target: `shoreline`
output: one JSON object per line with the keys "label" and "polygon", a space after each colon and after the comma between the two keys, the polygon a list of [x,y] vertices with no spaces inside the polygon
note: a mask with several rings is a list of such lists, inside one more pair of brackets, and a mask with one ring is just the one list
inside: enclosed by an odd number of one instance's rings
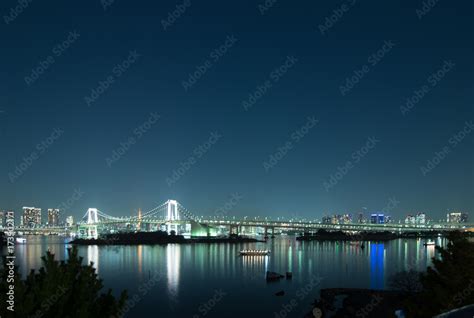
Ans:
{"label": "shoreline", "polygon": [[[430,239],[434,239],[440,237],[447,237],[450,233],[441,231],[426,233],[417,233],[413,232],[407,233],[401,233],[399,234],[387,231],[375,232],[363,232],[354,235],[341,231],[333,231],[319,230],[317,233],[308,235],[299,236],[295,237],[297,241],[370,241],[387,241],[399,239],[417,239],[421,238]],[[468,232],[464,233],[465,237],[472,237],[473,233]]]}
{"label": "shoreline", "polygon": [[124,233],[107,235],[101,238],[93,239],[85,239],[77,238],[67,244],[74,245],[155,245],[178,244],[194,244],[198,243],[200,244],[204,243],[208,244],[237,243],[249,243],[266,242],[257,239],[244,237],[230,237],[226,238],[206,237],[185,238],[181,235],[169,235],[163,232],[140,232],[136,233]]}

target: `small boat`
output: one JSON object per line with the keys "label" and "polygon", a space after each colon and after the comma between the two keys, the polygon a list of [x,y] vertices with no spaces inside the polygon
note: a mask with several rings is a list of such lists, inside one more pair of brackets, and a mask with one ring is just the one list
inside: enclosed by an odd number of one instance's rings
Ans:
{"label": "small boat", "polygon": [[284,277],[284,276],[278,273],[274,272],[267,271],[266,274],[266,280],[269,281],[275,281],[279,280]]}
{"label": "small boat", "polygon": [[422,245],[427,246],[434,246],[435,244],[435,242],[431,241],[427,241],[429,242],[426,242]]}
{"label": "small boat", "polygon": [[266,256],[270,254],[270,250],[241,250],[240,253],[240,255],[245,256]]}
{"label": "small boat", "polygon": [[292,277],[292,272],[286,272],[286,279],[291,279]]}
{"label": "small boat", "polygon": [[284,296],[285,295],[285,291],[283,290],[280,291],[274,294],[277,296]]}
{"label": "small boat", "polygon": [[21,244],[25,244],[26,242],[26,238],[17,237],[16,240],[17,243]]}

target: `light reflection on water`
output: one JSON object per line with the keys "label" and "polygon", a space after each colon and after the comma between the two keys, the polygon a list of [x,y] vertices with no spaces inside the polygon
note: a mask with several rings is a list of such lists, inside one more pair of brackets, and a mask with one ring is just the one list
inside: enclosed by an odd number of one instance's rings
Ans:
{"label": "light reflection on water", "polygon": [[370,289],[383,289],[384,285],[385,260],[386,259],[385,248],[384,243],[369,243],[370,263]]}
{"label": "light reflection on water", "polygon": [[166,257],[167,279],[167,288],[169,297],[173,302],[178,303],[178,292],[180,272],[180,246],[177,244],[170,244],[166,249]]}
{"label": "light reflection on water", "polygon": [[99,256],[99,247],[95,245],[91,245],[93,246],[87,246],[87,264],[91,264],[92,263],[95,269],[97,274],[100,274],[99,269],[100,271]]}
{"label": "light reflection on water", "polygon": [[[87,263],[93,262],[106,287],[111,288],[117,294],[123,289],[127,289],[130,295],[139,292],[139,287],[148,281],[153,272],[162,271],[166,276],[134,307],[127,317],[141,316],[153,313],[169,316],[191,316],[199,313],[200,306],[208,301],[218,289],[227,292],[225,296],[205,317],[239,317],[252,315],[273,316],[315,275],[322,277],[322,283],[304,299],[298,299],[299,305],[287,317],[297,317],[309,311],[311,302],[318,296],[318,288],[340,287],[385,289],[389,276],[400,270],[421,270],[431,263],[431,259],[435,254],[434,246],[423,246],[424,240],[396,240],[383,243],[367,242],[364,249],[348,242],[298,242],[292,237],[271,239],[268,243],[219,244],[172,244],[165,246],[79,246],[79,253]],[[66,259],[67,247],[62,237],[29,236],[25,245],[16,245],[17,264],[24,275],[32,268],[38,269],[41,265],[40,258],[48,249],[60,259]],[[293,278],[275,283],[265,283],[265,271],[275,271],[283,274],[287,271],[293,272]],[[264,257],[241,257],[238,252],[242,249],[270,249],[271,255]],[[285,297],[275,297],[273,293],[285,289]],[[444,245],[446,240],[439,238],[436,245]]]}

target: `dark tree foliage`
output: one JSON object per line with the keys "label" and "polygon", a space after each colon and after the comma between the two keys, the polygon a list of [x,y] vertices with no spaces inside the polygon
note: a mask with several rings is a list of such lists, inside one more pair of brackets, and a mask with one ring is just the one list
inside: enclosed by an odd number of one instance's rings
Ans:
{"label": "dark tree foliage", "polygon": [[457,308],[474,303],[474,243],[470,242],[463,236],[459,233],[452,233],[448,238],[450,241],[446,248],[435,247],[440,254],[440,259],[433,258],[433,266],[427,267],[427,272],[420,275],[420,281],[423,287],[422,291],[418,294],[410,298],[408,305],[408,317],[430,317]]}
{"label": "dark tree foliage", "polygon": [[53,254],[48,252],[42,257],[43,267],[37,272],[32,270],[23,281],[15,270],[15,312],[8,311],[6,304],[6,294],[9,287],[7,280],[8,270],[5,266],[0,272],[0,303],[0,317],[32,317],[36,318],[45,317],[110,317],[119,316],[119,312],[124,306],[127,299],[126,291],[123,291],[118,300],[113,296],[110,289],[105,293],[100,293],[103,287],[102,280],[98,278],[92,263],[88,265],[82,265],[83,258],[78,256],[77,248],[75,247],[69,250],[69,257],[67,261],[56,261]]}

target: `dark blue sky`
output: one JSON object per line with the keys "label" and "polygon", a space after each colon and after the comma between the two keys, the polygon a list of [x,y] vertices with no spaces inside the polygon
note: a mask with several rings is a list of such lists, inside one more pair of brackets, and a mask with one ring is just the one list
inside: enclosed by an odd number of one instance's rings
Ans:
{"label": "dark blue sky", "polygon": [[[393,197],[399,202],[390,212],[396,219],[410,212],[424,211],[434,218],[441,218],[449,208],[474,213],[474,131],[465,123],[473,120],[473,1],[440,1],[419,19],[416,10],[424,6],[421,1],[293,2],[278,0],[262,16],[258,7],[263,1],[191,2],[165,30],[162,21],[184,1],[114,1],[105,11],[100,1],[72,2],[33,2],[11,15],[18,2],[6,0],[0,5],[1,60],[0,87],[1,176],[0,209],[13,209],[19,212],[22,206],[55,207],[71,198],[77,188],[85,193],[70,205],[66,213],[81,217],[89,206],[113,215],[126,215],[140,207],[147,210],[172,197],[195,213],[211,215],[235,193],[243,196],[229,215],[292,216],[319,218],[326,213],[382,210]],[[84,99],[111,75],[114,80],[89,107]],[[135,138],[135,143],[109,167],[106,160],[129,138]],[[267,172],[263,165],[288,142],[293,147]],[[222,136],[200,158],[194,150],[209,139],[213,131]],[[241,105],[264,84],[272,86],[247,110]],[[359,162],[353,154],[365,145],[370,136],[379,140]],[[291,135],[302,128],[312,116],[320,121],[297,141]],[[161,118],[138,138],[135,130],[149,119],[152,112]],[[176,182],[168,186],[167,180],[182,164],[193,161]],[[114,67],[128,59],[131,50],[139,55],[121,75]],[[191,88],[185,90],[183,84],[198,68],[206,70]],[[401,107],[425,86],[429,89],[402,115]],[[349,161],[350,166],[327,191],[324,185]],[[64,131],[48,147],[38,146],[53,133],[55,128]],[[341,95],[341,87],[354,75],[358,81],[349,92]],[[277,77],[274,72],[289,58],[296,61]],[[217,59],[214,50],[225,44],[228,37],[228,50]],[[35,81],[32,72],[42,64],[48,67]],[[332,16],[333,22],[322,35],[319,26]],[[57,50],[74,30],[79,36],[70,35],[69,48]],[[426,173],[427,161],[436,158],[440,162]],[[455,144],[451,138],[464,129],[465,137]],[[370,57],[380,51],[384,55],[375,65]],[[430,76],[444,67],[444,75],[435,80]],[[348,10],[338,17],[334,12],[345,4]],[[33,153],[38,156],[30,164],[26,163]]]}

